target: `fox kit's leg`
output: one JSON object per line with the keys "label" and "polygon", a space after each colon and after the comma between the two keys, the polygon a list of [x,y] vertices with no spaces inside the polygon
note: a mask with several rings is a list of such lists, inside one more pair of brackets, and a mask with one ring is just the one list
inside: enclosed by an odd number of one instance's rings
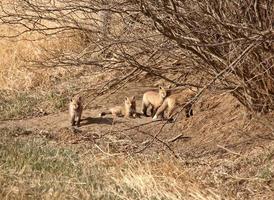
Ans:
{"label": "fox kit's leg", "polygon": [[71,125],[74,126],[75,124],[75,114],[72,114],[71,117]]}
{"label": "fox kit's leg", "polygon": [[147,112],[148,106],[146,102],[145,103],[143,99],[142,104],[142,113],[147,117],[148,117]]}
{"label": "fox kit's leg", "polygon": [[81,118],[78,116],[76,125],[79,127],[80,126],[80,122]]}
{"label": "fox kit's leg", "polygon": [[137,117],[137,113],[136,110],[133,110],[130,114],[130,115],[132,118],[136,118]]}
{"label": "fox kit's leg", "polygon": [[164,112],[168,106],[168,105],[167,101],[164,101],[162,105],[156,110],[156,112],[153,117],[153,120],[156,120],[157,119],[159,115],[163,115]]}
{"label": "fox kit's leg", "polygon": [[168,108],[168,112],[167,114],[168,120],[170,118],[172,114],[175,109],[175,106],[170,107]]}
{"label": "fox kit's leg", "polygon": [[136,118],[136,111],[132,110],[134,111],[129,111],[125,112],[124,117],[127,118]]}
{"label": "fox kit's leg", "polygon": [[130,112],[125,112],[124,117],[125,118],[129,118],[131,116]]}
{"label": "fox kit's leg", "polygon": [[77,125],[79,128],[81,119],[82,112],[81,110],[78,115],[77,121]]}
{"label": "fox kit's leg", "polygon": [[176,102],[174,101],[170,101],[168,105],[168,109],[167,116],[169,120],[172,114],[175,109],[176,105]]}
{"label": "fox kit's leg", "polygon": [[151,106],[151,108],[150,115],[153,116],[154,116],[155,112],[155,108],[152,104]]}
{"label": "fox kit's leg", "polygon": [[164,119],[164,114],[165,110],[158,115],[158,117],[159,115],[161,119]]}
{"label": "fox kit's leg", "polygon": [[[151,115],[152,117],[155,116],[156,113],[160,106],[158,107],[152,106]],[[158,114],[161,115],[162,115],[162,113]],[[157,116],[158,116],[158,115],[157,114]]]}

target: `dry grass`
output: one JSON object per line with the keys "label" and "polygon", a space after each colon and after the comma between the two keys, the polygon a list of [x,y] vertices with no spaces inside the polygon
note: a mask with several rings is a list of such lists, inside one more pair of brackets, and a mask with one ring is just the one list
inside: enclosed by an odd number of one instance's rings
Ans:
{"label": "dry grass", "polygon": [[[73,38],[68,32],[68,37],[64,37],[64,35],[57,35],[50,37],[44,37],[41,35],[34,33],[30,33],[22,36],[10,39],[8,38],[1,38],[0,45],[1,46],[0,55],[3,58],[0,62],[0,90],[9,90],[26,91],[38,87],[46,88],[52,85],[55,80],[68,78],[73,71],[74,74],[79,74],[81,70],[77,69],[71,70],[65,66],[62,68],[54,68],[44,67],[38,64],[33,65],[33,61],[37,61],[45,59],[48,52],[54,51],[56,56],[58,52],[62,53],[65,49],[68,52],[73,52],[79,50],[81,47],[81,39],[75,34]],[[1,34],[10,36],[16,34],[17,29],[7,26],[1,26]]]}
{"label": "dry grass", "polygon": [[[51,37],[43,38],[39,35],[34,33],[11,39],[2,38],[0,42],[0,56],[3,58],[0,62],[0,104],[1,120],[23,118],[27,117],[40,116],[46,114],[55,113],[67,109],[67,103],[70,97],[82,91],[88,90],[110,78],[111,73],[102,74],[93,70],[93,66],[88,67],[86,66],[71,67],[67,66],[59,67],[48,67],[40,66],[29,61],[37,61],[45,58],[46,51],[43,50],[60,52],[61,53],[65,50],[67,52],[75,52],[82,48],[81,40],[80,36],[75,33],[74,37],[67,37],[56,35]],[[1,26],[1,33],[4,35],[11,35],[17,33],[10,27]]]}
{"label": "dry grass", "polygon": [[23,60],[28,59],[36,59],[40,56],[41,52],[38,48],[39,47],[33,43],[35,42],[25,41],[14,41],[3,39],[0,43],[1,47],[0,54],[4,59],[1,59],[0,66],[0,81],[1,89],[10,89],[23,90],[27,90],[39,85],[39,84],[43,84],[47,76],[42,76],[45,78],[41,79],[42,74],[47,75],[46,70],[37,71],[37,70],[27,68],[28,63]]}
{"label": "dry grass", "polygon": [[92,150],[82,146],[63,146],[47,139],[36,136],[30,131],[18,128],[12,129],[2,129],[0,143],[1,152],[0,161],[0,180],[1,190],[0,195],[1,199],[158,199],[170,199],[174,200],[185,199],[219,199],[219,196],[207,188],[204,188],[193,179],[187,175],[186,171],[180,163],[166,156],[161,155],[139,156],[112,156],[101,153],[95,155]]}
{"label": "dry grass", "polygon": [[50,114],[66,108],[67,107],[68,97],[69,91],[67,91],[60,93],[52,91],[48,91],[47,93],[39,91],[20,92],[16,92],[2,91],[0,94],[0,100],[1,104],[0,109],[1,114],[0,118],[1,120],[14,119],[34,117]]}
{"label": "dry grass", "polygon": [[[196,157],[187,157],[183,159],[177,159],[166,153],[156,153],[152,151],[150,154],[139,155],[115,154],[98,150],[96,143],[81,143],[72,145],[49,137],[37,130],[30,130],[15,127],[9,129],[5,128],[0,130],[1,137],[0,142],[0,185],[2,189],[0,193],[0,199],[139,199],[155,200],[166,199],[174,200],[185,199],[271,199],[274,187],[273,179],[274,175],[273,161],[274,147],[271,143],[263,147],[259,146],[245,153],[235,154],[225,150],[203,154]],[[107,147],[110,143],[102,140],[99,144]]]}
{"label": "dry grass", "polygon": [[[62,111],[67,110],[68,102],[70,98],[74,95],[78,93],[82,94],[85,98],[86,104],[90,103],[89,100],[92,99],[92,93],[88,91],[96,87],[100,87],[96,85],[107,81],[112,77],[111,73],[107,74],[103,74],[99,72],[95,72],[91,73],[89,68],[83,68],[79,68],[72,71],[66,71],[61,69],[56,71],[52,70],[50,75],[51,79],[46,83],[38,86],[32,89],[18,90],[12,87],[7,90],[0,90],[0,113],[1,111],[0,120],[25,118],[44,115],[48,114],[55,113]],[[36,77],[37,79],[38,81],[39,77]],[[20,82],[22,80],[16,80]],[[92,106],[91,104],[86,106]],[[61,72],[64,71],[63,75]]]}

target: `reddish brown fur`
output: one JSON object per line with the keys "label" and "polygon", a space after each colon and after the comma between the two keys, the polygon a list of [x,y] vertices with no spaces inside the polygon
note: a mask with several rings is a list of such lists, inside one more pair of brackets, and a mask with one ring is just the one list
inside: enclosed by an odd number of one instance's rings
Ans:
{"label": "reddish brown fur", "polygon": [[75,124],[76,119],[77,120],[76,124],[78,125],[76,126],[80,126],[81,117],[83,109],[83,105],[82,98],[80,95],[77,95],[73,97],[70,102],[69,107],[70,121],[72,126],[76,125]]}
{"label": "reddish brown fur", "polygon": [[162,104],[167,95],[167,94],[166,90],[162,87],[159,87],[159,91],[157,92],[151,91],[147,91],[149,92],[144,93],[142,103],[142,111],[145,116],[149,116],[147,114],[147,110],[150,105],[152,108],[152,116],[154,115],[157,110]]}
{"label": "reddish brown fur", "polygon": [[116,106],[109,109],[108,111],[100,113],[100,117],[105,115],[107,114],[111,114],[115,117],[119,116],[130,117],[135,116],[136,112],[136,101],[135,96],[133,96],[130,98],[126,97],[123,106]]}
{"label": "reddish brown fur", "polygon": [[188,102],[195,96],[196,92],[190,89],[186,89],[178,93],[173,94],[169,96],[165,99],[163,103],[159,108],[153,118],[155,120],[157,119],[159,115],[163,115],[165,110],[167,110],[167,117],[170,118],[174,111],[176,107],[181,106],[185,106],[186,116],[188,117],[192,115],[192,104]]}

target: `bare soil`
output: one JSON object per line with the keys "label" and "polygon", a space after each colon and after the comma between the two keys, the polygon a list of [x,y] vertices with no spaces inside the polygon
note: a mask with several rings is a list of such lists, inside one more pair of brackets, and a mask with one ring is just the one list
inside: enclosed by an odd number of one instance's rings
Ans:
{"label": "bare soil", "polygon": [[116,145],[111,151],[116,152],[125,152],[129,153],[140,152],[148,153],[152,151],[168,151],[183,157],[201,157],[208,154],[215,154],[219,152],[238,152],[235,154],[243,154],[258,146],[264,146],[273,142],[274,113],[264,116],[255,116],[251,119],[244,107],[231,95],[228,93],[217,92],[213,93],[208,91],[195,104],[193,108],[194,112],[194,117],[186,118],[183,112],[178,117],[175,123],[168,122],[164,120],[152,121],[152,117],[146,117],[142,116],[134,118],[114,118],[110,115],[100,118],[99,113],[112,106],[122,104],[125,96],[130,96],[135,95],[137,98],[137,112],[141,110],[141,100],[143,92],[147,90],[145,87],[131,86],[124,90],[108,96],[107,95],[99,97],[92,102],[87,99],[85,101],[88,109],[84,110],[80,128],[70,126],[68,112],[62,112],[28,119],[0,122],[0,127],[21,127],[34,130],[43,134],[47,134],[61,142],[77,143],[81,142],[104,143],[105,139],[114,140]]}

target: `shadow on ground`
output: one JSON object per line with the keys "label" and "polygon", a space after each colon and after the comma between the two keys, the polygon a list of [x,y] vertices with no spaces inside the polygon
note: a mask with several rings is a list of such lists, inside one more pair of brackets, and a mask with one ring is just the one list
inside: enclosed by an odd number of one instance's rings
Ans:
{"label": "shadow on ground", "polygon": [[102,118],[100,117],[96,118],[92,117],[89,117],[82,119],[81,126],[83,126],[93,124],[101,124],[112,125],[113,123],[113,119],[111,118]]}

